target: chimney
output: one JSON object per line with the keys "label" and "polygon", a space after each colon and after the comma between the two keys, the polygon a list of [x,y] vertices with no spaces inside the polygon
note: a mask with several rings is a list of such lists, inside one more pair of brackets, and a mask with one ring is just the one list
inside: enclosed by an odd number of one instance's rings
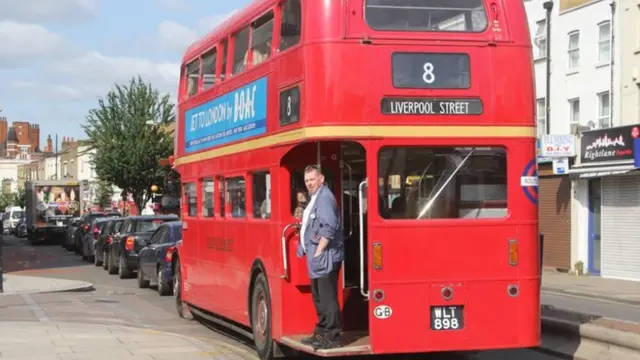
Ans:
{"label": "chimney", "polygon": [[53,152],[53,147],[51,135],[49,134],[47,139],[47,143],[45,152]]}

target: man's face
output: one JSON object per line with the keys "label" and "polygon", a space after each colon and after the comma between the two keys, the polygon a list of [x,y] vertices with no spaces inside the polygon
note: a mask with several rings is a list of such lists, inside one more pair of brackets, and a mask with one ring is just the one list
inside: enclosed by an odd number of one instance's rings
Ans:
{"label": "man's face", "polygon": [[319,188],[323,182],[324,178],[319,172],[315,170],[312,170],[305,173],[304,178],[305,184],[307,189],[311,194],[315,194],[315,193]]}

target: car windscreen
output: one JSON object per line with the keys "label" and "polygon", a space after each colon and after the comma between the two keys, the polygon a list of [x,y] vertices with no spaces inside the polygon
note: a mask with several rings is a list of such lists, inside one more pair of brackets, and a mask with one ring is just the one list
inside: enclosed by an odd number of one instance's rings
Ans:
{"label": "car windscreen", "polygon": [[154,231],[161,225],[166,222],[173,221],[175,221],[175,219],[144,219],[142,220],[138,220],[136,226],[135,232],[150,232]]}

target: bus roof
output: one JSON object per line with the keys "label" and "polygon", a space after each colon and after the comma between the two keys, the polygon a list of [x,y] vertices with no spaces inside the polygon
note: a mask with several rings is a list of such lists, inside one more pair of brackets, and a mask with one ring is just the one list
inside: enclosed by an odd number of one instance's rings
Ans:
{"label": "bus roof", "polygon": [[246,23],[244,20],[249,21],[263,13],[266,10],[278,2],[274,0],[253,0],[249,5],[235,12],[207,34],[190,45],[185,52],[183,59],[183,63],[187,63],[200,55],[214,45],[224,37],[237,30]]}

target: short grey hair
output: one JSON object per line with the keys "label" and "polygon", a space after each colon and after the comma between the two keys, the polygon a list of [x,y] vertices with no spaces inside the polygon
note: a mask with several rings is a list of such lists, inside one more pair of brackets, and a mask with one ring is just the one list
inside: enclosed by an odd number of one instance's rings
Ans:
{"label": "short grey hair", "polygon": [[322,175],[322,172],[320,166],[313,164],[305,167],[304,172],[304,173],[308,173],[313,171],[317,171],[318,173]]}

